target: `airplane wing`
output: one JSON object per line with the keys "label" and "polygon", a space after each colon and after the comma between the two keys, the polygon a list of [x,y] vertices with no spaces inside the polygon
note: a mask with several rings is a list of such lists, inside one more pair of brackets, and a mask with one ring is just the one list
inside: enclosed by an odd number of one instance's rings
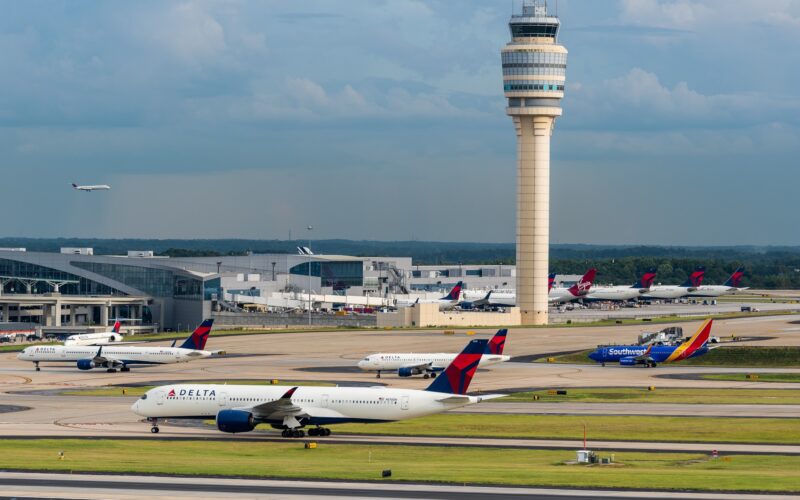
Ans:
{"label": "airplane wing", "polygon": [[640,361],[642,362],[647,361],[652,361],[652,359],[650,355],[650,353],[653,347],[653,344],[650,344],[645,352],[639,355],[634,358],[637,362]]}
{"label": "airplane wing", "polygon": [[500,398],[507,396],[506,394],[489,394],[487,395],[478,396],[458,395],[449,395],[446,397],[436,400],[446,404],[450,403],[455,404],[462,404],[471,402],[476,398],[478,403],[484,400],[488,400]]}
{"label": "airplane wing", "polygon": [[407,364],[400,367],[399,369],[404,369],[417,370],[421,372],[426,370],[429,371],[442,371],[447,367],[437,366],[432,362],[424,362],[422,363]]}
{"label": "airplane wing", "polygon": [[305,416],[306,414],[302,407],[294,404],[291,400],[292,396],[299,387],[293,387],[286,392],[281,398],[275,401],[260,404],[246,409],[252,412],[255,417],[264,420],[276,420],[290,418],[296,419]]}
{"label": "airplane wing", "polygon": [[125,365],[122,362],[115,358],[108,356],[102,355],[102,345],[98,351],[96,355],[91,360],[98,366],[104,366],[113,367]]}

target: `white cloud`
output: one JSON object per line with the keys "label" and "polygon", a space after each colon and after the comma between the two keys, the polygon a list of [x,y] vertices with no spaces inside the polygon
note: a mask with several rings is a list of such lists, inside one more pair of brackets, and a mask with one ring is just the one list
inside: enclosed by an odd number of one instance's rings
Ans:
{"label": "white cloud", "polygon": [[179,59],[185,62],[195,64],[211,60],[224,51],[226,47],[225,30],[218,20],[209,12],[201,2],[185,2],[173,6],[165,12],[156,12],[158,19],[153,19],[150,35],[154,41],[166,49]]}

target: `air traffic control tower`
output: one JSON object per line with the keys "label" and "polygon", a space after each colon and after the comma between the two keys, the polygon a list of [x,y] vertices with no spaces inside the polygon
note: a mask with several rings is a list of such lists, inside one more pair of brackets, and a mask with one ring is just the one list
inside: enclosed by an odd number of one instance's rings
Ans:
{"label": "air traffic control tower", "polygon": [[564,95],[567,49],[557,42],[560,20],[549,13],[546,0],[524,0],[521,14],[512,14],[509,24],[512,39],[502,50],[504,94],[508,101],[506,111],[513,121],[516,130],[518,163],[517,215],[516,278],[517,307],[520,307],[522,324],[548,324],[548,287],[550,180],[550,139],[556,118],[562,114],[560,102]]}

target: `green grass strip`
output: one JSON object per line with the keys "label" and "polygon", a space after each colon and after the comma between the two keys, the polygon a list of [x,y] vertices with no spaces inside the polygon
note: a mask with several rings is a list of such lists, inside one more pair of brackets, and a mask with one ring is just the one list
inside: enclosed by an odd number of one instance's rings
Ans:
{"label": "green grass strip", "polygon": [[[800,404],[800,390],[766,389],[670,388],[657,388],[653,391],[643,388],[566,388],[567,395],[550,395],[547,390],[517,393],[486,403],[499,402],[563,403],[568,402],[591,403],[653,403],[702,404]],[[746,374],[727,374],[728,378],[720,378],[724,375],[710,375],[702,377],[718,380],[746,380]],[[800,374],[773,374],[794,376],[794,380],[776,380],[774,381],[800,382]],[[772,374],[760,374],[766,376]]]}

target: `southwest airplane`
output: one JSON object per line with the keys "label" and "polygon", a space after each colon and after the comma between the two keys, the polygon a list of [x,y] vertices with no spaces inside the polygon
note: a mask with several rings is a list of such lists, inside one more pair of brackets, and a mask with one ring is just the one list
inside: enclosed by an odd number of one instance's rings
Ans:
{"label": "southwest airplane", "polygon": [[689,293],[688,297],[717,297],[730,294],[737,291],[747,289],[740,286],[744,273],[744,268],[739,266],[723,285],[705,285],[699,286],[696,290]]}
{"label": "southwest airplane", "polygon": [[[592,286],[596,273],[596,269],[590,268],[576,284],[569,288],[554,287],[550,289],[548,299],[549,303],[558,303],[569,302],[583,298],[588,295]],[[552,287],[552,280],[550,286]]]}
{"label": "southwest airplane", "polygon": [[640,280],[631,286],[620,286],[594,287],[590,293],[583,300],[596,301],[625,301],[635,299],[648,292],[656,276],[656,268],[652,268],[644,273]]}
{"label": "southwest airplane", "polygon": [[25,348],[18,356],[20,360],[34,362],[36,371],[40,371],[39,362],[69,362],[76,363],[78,370],[90,370],[96,368],[106,368],[108,372],[116,372],[118,367],[123,372],[130,371],[129,365],[144,364],[168,364],[186,362],[211,356],[213,352],[203,350],[212,328],[213,319],[206,319],[186,340],[180,347],[165,347],[125,346],[100,346],[97,350],[90,346],[33,346]]}
{"label": "southwest airplane", "polygon": [[121,321],[116,321],[111,331],[85,334],[79,334],[70,336],[64,341],[64,346],[90,346],[107,345],[122,342],[122,337],[119,332],[121,325]]}
{"label": "southwest airplane", "polygon": [[610,362],[617,362],[622,366],[644,365],[646,367],[656,367],[658,363],[668,363],[703,355],[709,351],[708,342],[713,320],[709,319],[704,322],[696,333],[688,340],[677,346],[659,346],[625,345],[601,347],[589,354],[589,358],[604,365]]}
{"label": "southwest airplane", "polygon": [[[359,361],[357,366],[364,371],[372,371],[377,372],[377,378],[381,377],[381,371],[394,371],[401,377],[409,377],[415,375],[422,374],[423,378],[436,377],[436,373],[444,370],[458,355],[454,353],[379,353],[370,355]],[[502,362],[508,361],[511,357],[502,355],[504,348],[508,329],[500,329],[487,344],[486,350],[480,360],[480,366],[486,366]]]}
{"label": "southwest airplane", "polygon": [[158,419],[204,419],[215,418],[218,429],[223,432],[236,433],[252,431],[257,424],[266,423],[277,429],[283,429],[282,437],[305,437],[304,426],[314,426],[308,432],[308,436],[329,436],[331,431],[323,425],[354,422],[365,423],[398,421],[441,413],[449,410],[479,403],[484,400],[496,398],[502,395],[468,396],[466,392],[487,345],[488,340],[472,340],[445,370],[442,376],[436,378],[426,390],[416,390],[379,387],[313,387],[188,384],[165,385],[150,390],[131,406],[132,411],[152,422],[151,432],[158,433]]}
{"label": "southwest airplane", "polygon": [[108,185],[79,185],[72,182],[72,187],[76,190],[78,190],[86,192],[90,192],[96,190],[109,190],[112,188]]}
{"label": "southwest airplane", "polygon": [[426,299],[420,300],[419,298],[414,301],[404,300],[398,300],[396,304],[399,307],[411,307],[417,304],[423,303],[424,304],[438,304],[440,309],[449,309],[454,307],[459,304],[459,300],[463,286],[463,282],[459,281],[447,295],[439,299]]}
{"label": "southwest airplane", "polygon": [[705,272],[704,266],[698,266],[689,276],[686,282],[679,286],[667,285],[658,285],[652,286],[648,292],[641,297],[645,299],[676,299],[688,296],[692,292],[698,289],[702,284]]}

